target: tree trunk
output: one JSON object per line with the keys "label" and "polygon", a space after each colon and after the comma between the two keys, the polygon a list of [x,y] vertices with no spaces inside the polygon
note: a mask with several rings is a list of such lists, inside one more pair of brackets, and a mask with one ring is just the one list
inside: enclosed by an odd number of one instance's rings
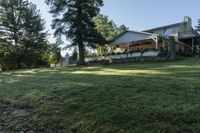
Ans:
{"label": "tree trunk", "polygon": [[86,64],[85,61],[84,48],[84,46],[82,42],[79,42],[78,46],[79,48],[79,60],[78,65],[85,65]]}

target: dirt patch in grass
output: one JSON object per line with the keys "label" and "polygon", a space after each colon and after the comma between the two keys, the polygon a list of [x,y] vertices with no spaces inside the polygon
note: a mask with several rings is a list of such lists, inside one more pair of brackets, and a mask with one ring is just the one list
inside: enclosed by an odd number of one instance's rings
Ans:
{"label": "dirt patch in grass", "polygon": [[[29,115],[30,109],[26,108],[28,109],[23,108],[23,109],[19,107],[14,107],[8,104],[0,103],[0,133],[7,133],[11,131],[12,129],[12,133],[14,128],[15,129],[17,130],[15,130],[13,131],[19,132],[26,132],[21,129],[27,129],[23,127],[28,127],[29,123],[29,121],[25,118]],[[17,127],[15,126],[19,124],[20,122],[21,127]]]}
{"label": "dirt patch in grass", "polygon": [[12,115],[19,116],[25,116],[29,114],[30,108],[25,109],[24,107],[23,109],[19,107],[13,107],[9,105],[2,103],[0,103],[0,106],[1,110],[0,111],[3,113],[8,113]]}

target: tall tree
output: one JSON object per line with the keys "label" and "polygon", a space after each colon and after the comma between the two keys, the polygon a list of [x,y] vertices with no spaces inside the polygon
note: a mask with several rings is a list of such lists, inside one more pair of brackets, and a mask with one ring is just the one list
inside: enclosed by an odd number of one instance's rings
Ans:
{"label": "tall tree", "polygon": [[45,25],[44,20],[42,20],[38,10],[37,10],[35,5],[31,3],[26,0],[0,0],[0,40],[4,42],[9,45],[13,45],[16,47],[11,47],[19,50],[17,51],[21,51],[18,55],[17,61],[18,63],[17,68],[21,68],[21,66],[25,67],[29,67],[33,64],[37,65],[45,61],[42,58],[45,51],[47,48],[47,40],[46,42],[47,33],[43,30],[45,29]]}
{"label": "tall tree", "polygon": [[95,17],[94,21],[95,21],[96,28],[99,33],[101,33],[102,36],[107,40],[109,40],[113,38],[117,35],[117,33],[114,26],[115,26],[113,22],[111,21],[109,21],[108,16],[102,15],[103,14],[99,14]]}
{"label": "tall tree", "polygon": [[26,45],[28,47],[33,47],[37,49],[41,49],[45,47],[46,47],[47,41],[47,32],[45,32],[45,21],[42,19],[40,14],[35,5],[31,3],[29,3],[29,5],[27,9],[26,8],[23,17],[22,30],[21,28],[22,34],[20,39],[22,44]]}
{"label": "tall tree", "polygon": [[86,44],[87,45],[92,45],[96,43],[99,43],[102,39],[101,35],[99,34],[95,28],[95,24],[93,18],[99,13],[101,5],[102,7],[103,5],[103,0],[46,0],[46,3],[51,6],[50,14],[51,12],[55,18],[53,22],[52,28],[55,29],[55,34],[53,34],[59,38],[60,38],[61,35],[65,35],[67,39],[71,40],[72,44],[70,45],[74,46],[78,46],[79,50],[79,64],[81,65],[85,64],[85,58],[84,53]]}
{"label": "tall tree", "polygon": [[100,14],[99,14],[95,17],[94,21],[95,21],[96,28],[99,33],[101,33],[101,34],[106,40],[110,40],[117,36],[119,34],[120,34],[128,29],[125,25],[121,25],[118,27],[113,21],[109,20],[108,16]]}
{"label": "tall tree", "polygon": [[23,13],[25,8],[27,7],[28,3],[21,0],[0,0],[0,36],[1,34],[0,38],[3,39],[3,40],[16,45],[19,43],[19,37],[21,33],[20,28],[21,30],[21,26],[23,19],[22,21],[21,17]]}
{"label": "tall tree", "polygon": [[43,43],[44,45],[44,41],[46,41],[47,34],[48,33],[44,32],[45,27],[45,23],[43,19],[41,19],[41,16],[36,8],[36,5],[32,4],[25,0],[0,0],[0,36],[1,34],[0,39],[2,39],[12,44],[18,45],[22,44],[26,45],[29,44],[34,45]]}

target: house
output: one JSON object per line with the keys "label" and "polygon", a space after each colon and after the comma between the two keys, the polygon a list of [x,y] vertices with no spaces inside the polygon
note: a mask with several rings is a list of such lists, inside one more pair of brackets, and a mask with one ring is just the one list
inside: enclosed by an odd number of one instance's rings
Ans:
{"label": "house", "polygon": [[181,47],[185,49],[179,49],[179,53],[191,53],[189,52],[195,53],[198,47],[198,40],[199,36],[198,32],[193,29],[192,24],[192,19],[190,17],[186,16],[185,15],[183,22],[181,22],[169,25],[156,28],[143,31],[145,32],[157,34],[162,36],[165,37],[173,36],[175,38],[176,42],[182,43],[187,45],[189,47]]}
{"label": "house", "polygon": [[194,30],[192,26],[192,20],[190,17],[186,16],[182,22],[177,23],[160,27],[147,30],[141,32],[137,31],[129,31],[131,30],[126,31],[118,36],[112,40],[110,42],[107,46],[108,48],[108,52],[113,52],[118,53],[134,51],[146,51],[150,50],[155,51],[159,51],[159,54],[163,55],[167,55],[170,48],[171,43],[170,38],[173,37],[175,41],[174,43],[176,51],[177,54],[184,55],[191,55],[196,54],[199,48],[199,44],[198,39],[200,36],[197,31]]}

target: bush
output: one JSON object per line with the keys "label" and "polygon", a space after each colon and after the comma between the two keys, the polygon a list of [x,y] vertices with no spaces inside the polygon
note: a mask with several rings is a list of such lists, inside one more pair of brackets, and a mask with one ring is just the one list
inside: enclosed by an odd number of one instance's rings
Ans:
{"label": "bush", "polygon": [[35,68],[41,66],[47,65],[47,60],[45,57],[45,51],[43,50],[37,50],[33,48],[28,48],[24,46],[20,45],[20,46],[11,45],[13,44],[3,43],[1,41],[0,46],[0,67],[1,71],[16,69],[33,68]]}
{"label": "bush", "polygon": [[58,45],[54,44],[51,44],[48,49],[48,56],[47,54],[48,58],[47,56],[48,60],[48,63],[51,64],[58,64],[59,63],[61,59],[60,48],[59,49]]}
{"label": "bush", "polygon": [[17,46],[10,45],[5,43],[0,43],[0,68],[2,71],[11,69],[15,69],[18,68],[20,63],[19,64],[18,60],[20,56],[21,51],[20,50]]}

